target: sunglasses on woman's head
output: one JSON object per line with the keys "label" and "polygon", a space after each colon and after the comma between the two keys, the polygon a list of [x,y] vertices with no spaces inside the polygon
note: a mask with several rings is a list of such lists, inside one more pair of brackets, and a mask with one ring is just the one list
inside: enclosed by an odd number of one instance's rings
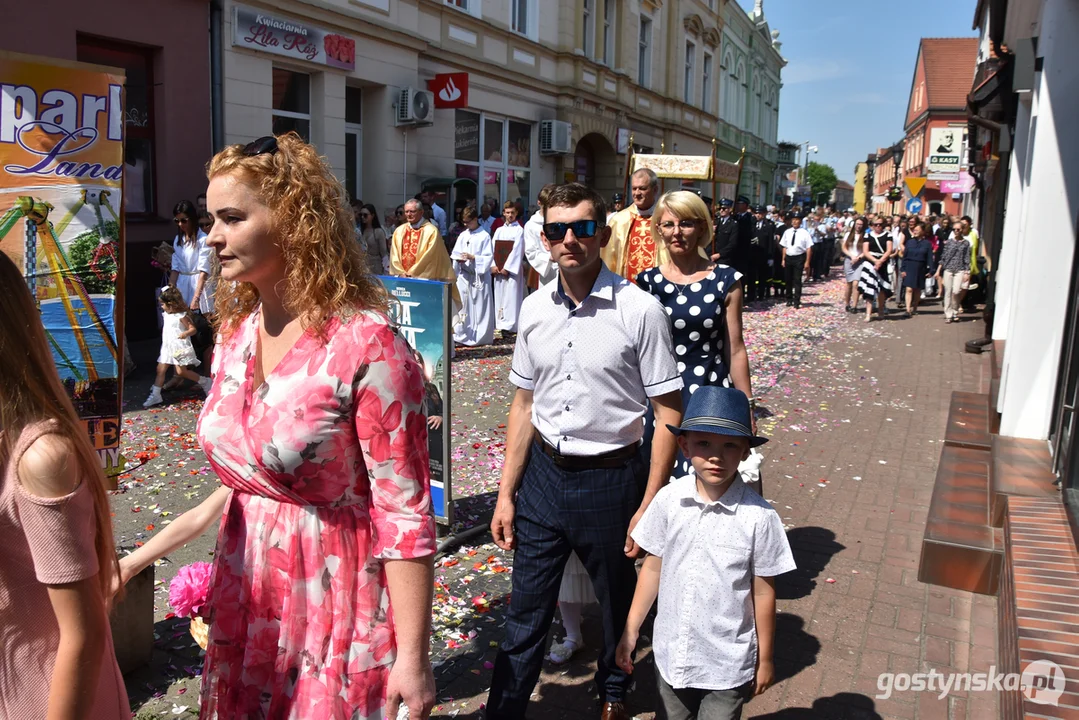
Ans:
{"label": "sunglasses on woman's head", "polygon": [[252,157],[267,153],[272,154],[276,153],[278,149],[277,137],[272,136],[264,136],[253,141],[245,146],[243,150],[243,156]]}
{"label": "sunglasses on woman's head", "polygon": [[560,222],[545,223],[542,227],[544,234],[549,241],[557,242],[564,239],[568,230],[572,229],[575,237],[579,239],[584,238],[590,238],[595,236],[599,228],[599,223],[595,220],[579,220],[568,223]]}
{"label": "sunglasses on woman's head", "polygon": [[183,225],[188,223],[190,219],[186,218],[176,218],[175,220],[174,218],[174,223],[178,225]]}

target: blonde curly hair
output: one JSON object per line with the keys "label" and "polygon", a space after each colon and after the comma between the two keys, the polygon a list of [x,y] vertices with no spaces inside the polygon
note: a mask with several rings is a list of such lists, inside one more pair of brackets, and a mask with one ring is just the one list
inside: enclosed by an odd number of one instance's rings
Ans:
{"label": "blonde curly hair", "polygon": [[[207,175],[209,181],[220,175],[233,175],[254,189],[261,201],[271,208],[285,264],[283,301],[286,308],[300,318],[302,326],[322,335],[327,321],[334,316],[346,317],[367,310],[387,313],[388,295],[380,282],[368,272],[363,252],[355,236],[354,217],[344,189],[325,160],[293,131],[277,137],[277,151],[251,156],[244,154],[245,145],[230,146],[216,154],[208,164]],[[220,282],[217,287],[215,301],[219,330],[224,337],[231,335],[259,304],[259,293],[251,282]]]}

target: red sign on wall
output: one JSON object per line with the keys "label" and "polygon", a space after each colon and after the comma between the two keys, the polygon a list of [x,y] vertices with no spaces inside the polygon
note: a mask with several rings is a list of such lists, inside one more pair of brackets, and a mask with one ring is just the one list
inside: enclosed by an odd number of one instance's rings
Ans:
{"label": "red sign on wall", "polygon": [[433,79],[428,81],[428,89],[434,93],[434,105],[435,109],[468,108],[468,73],[447,73],[445,74],[437,74]]}

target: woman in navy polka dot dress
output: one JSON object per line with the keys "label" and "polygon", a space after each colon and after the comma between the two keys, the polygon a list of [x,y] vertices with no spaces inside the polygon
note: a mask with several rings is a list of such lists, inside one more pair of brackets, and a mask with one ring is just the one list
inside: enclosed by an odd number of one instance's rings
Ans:
{"label": "woman in navy polka dot dress", "polygon": [[[748,358],[742,334],[743,287],[740,273],[725,265],[712,263],[703,251],[713,234],[713,227],[706,205],[694,192],[675,191],[664,194],[657,202],[652,217],[652,229],[657,245],[662,242],[669,250],[670,260],[662,266],[641,272],[636,279],[637,285],[659,299],[671,319],[676,358],[683,381],[683,408],[696,388],[707,385],[733,386],[752,398]],[[679,451],[674,472],[675,478],[691,473],[692,466]],[[645,452],[649,451],[655,420],[648,414],[645,437]]]}

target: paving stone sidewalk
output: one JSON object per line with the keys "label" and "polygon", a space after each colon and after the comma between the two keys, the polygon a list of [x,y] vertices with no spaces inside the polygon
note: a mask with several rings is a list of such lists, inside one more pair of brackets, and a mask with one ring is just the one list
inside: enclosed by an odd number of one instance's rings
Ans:
{"label": "paving stone sidewalk", "polygon": [[[851,315],[841,331],[801,360],[764,399],[771,418],[761,419],[761,433],[773,437],[765,448],[764,493],[784,520],[800,569],[778,582],[777,685],[748,705],[744,716],[785,720],[800,718],[941,718],[981,720],[998,716],[996,694],[955,692],[942,699],[935,693],[895,692],[885,699],[878,684],[881,673],[986,672],[996,659],[996,599],[922,584],[917,579],[919,552],[952,390],[981,391],[987,358],[963,353],[963,343],[983,331],[975,315],[956,325],[944,324],[939,304],[929,304],[915,318],[903,319],[895,311],[886,319],[864,324],[862,315]],[[435,717],[481,718],[496,641],[501,638],[501,618],[487,617],[474,641],[480,652],[448,660],[438,670],[440,702]],[[545,667],[528,716],[544,720],[599,717],[592,680],[596,652],[583,653],[564,669]],[[642,720],[655,717],[654,671],[648,651],[640,663],[630,709]],[[600,644],[598,622],[585,622],[585,637],[592,649]],[[805,304],[822,303],[820,285],[809,288]]]}

